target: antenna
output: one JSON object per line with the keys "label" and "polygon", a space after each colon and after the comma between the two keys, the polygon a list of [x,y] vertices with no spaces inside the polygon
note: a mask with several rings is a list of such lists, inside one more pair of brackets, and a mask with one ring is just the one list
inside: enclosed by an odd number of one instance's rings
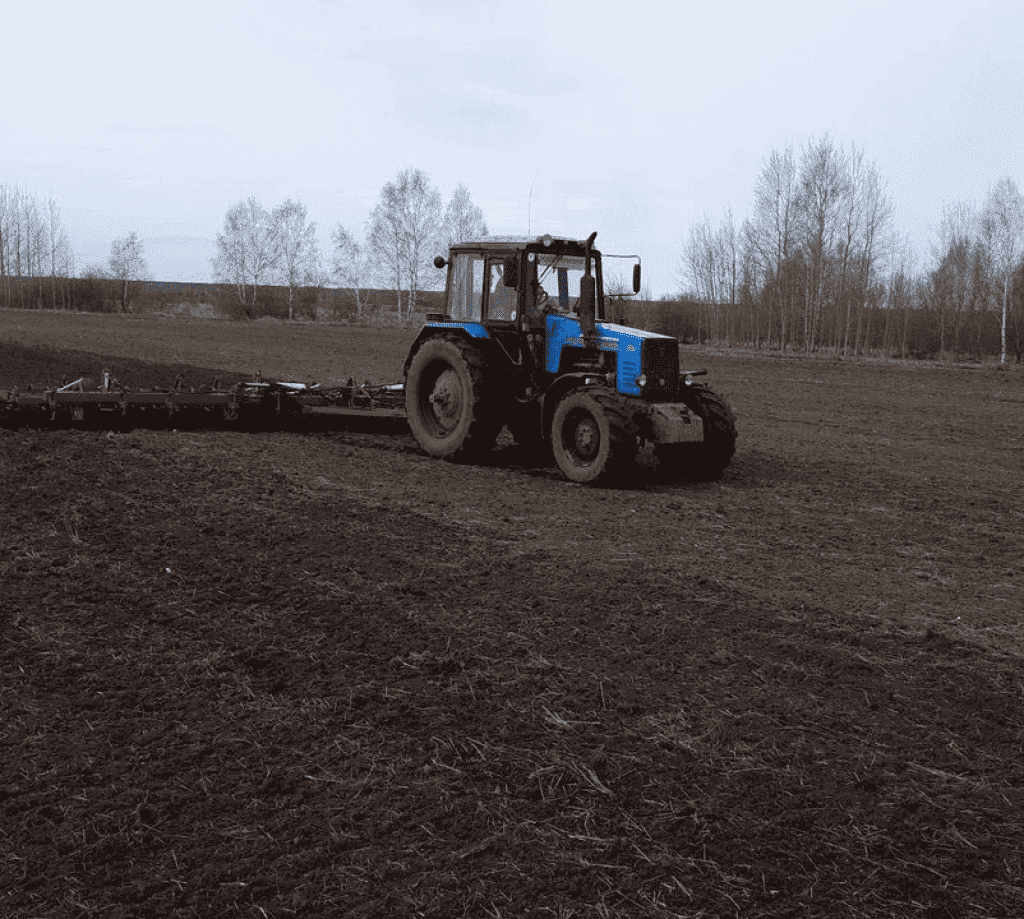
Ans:
{"label": "antenna", "polygon": [[532,199],[532,195],[535,183],[540,171],[538,170],[534,177],[530,190],[528,200],[528,236],[532,235],[531,232],[531,219]]}

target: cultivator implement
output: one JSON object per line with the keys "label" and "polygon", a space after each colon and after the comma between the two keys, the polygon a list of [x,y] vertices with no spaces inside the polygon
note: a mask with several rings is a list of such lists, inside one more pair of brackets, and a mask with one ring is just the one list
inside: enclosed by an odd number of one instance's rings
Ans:
{"label": "cultivator implement", "polygon": [[180,376],[169,389],[134,390],[121,387],[104,371],[101,385],[86,377],[62,386],[36,391],[31,387],[0,390],[0,424],[9,427],[74,427],[123,429],[135,427],[237,427],[263,429],[300,424],[304,419],[358,417],[405,418],[403,384],[371,385],[350,379],[342,386],[326,388],[313,384],[264,380],[258,373],[253,380],[222,389],[219,380],[197,389],[184,386]]}

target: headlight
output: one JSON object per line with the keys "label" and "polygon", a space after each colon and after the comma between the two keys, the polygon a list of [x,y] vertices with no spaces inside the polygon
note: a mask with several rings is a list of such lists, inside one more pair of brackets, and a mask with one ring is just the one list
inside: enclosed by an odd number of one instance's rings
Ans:
{"label": "headlight", "polygon": [[545,234],[540,240],[545,247],[550,247],[553,242],[553,237],[549,234]]}
{"label": "headlight", "polygon": [[645,374],[641,374],[635,378],[636,385],[641,388],[645,387],[647,382],[647,378]]}
{"label": "headlight", "polygon": [[692,386],[693,382],[693,378],[690,374],[686,374],[684,378],[684,385],[688,386]]}

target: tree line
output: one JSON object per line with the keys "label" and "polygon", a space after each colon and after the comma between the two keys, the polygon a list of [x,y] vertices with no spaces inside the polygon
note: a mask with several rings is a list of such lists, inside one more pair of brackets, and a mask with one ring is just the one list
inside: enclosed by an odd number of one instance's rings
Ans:
{"label": "tree line", "polygon": [[[335,293],[327,295],[326,288],[343,288],[358,319],[371,303],[380,304],[380,288],[392,290],[399,319],[414,313],[420,293],[443,288],[444,276],[433,267],[433,258],[458,240],[488,235],[486,223],[465,185],[460,184],[446,204],[423,170],[408,168],[385,185],[363,228],[334,225],[326,253],[319,242],[317,225],[302,202],[289,199],[270,209],[251,196],[228,209],[212,263],[212,279],[219,284],[217,305],[245,319],[286,308],[288,318],[314,313],[323,301],[333,313],[349,311]],[[79,267],[55,198],[42,199],[17,186],[0,185],[0,307],[123,311],[161,294],[152,285],[144,244],[136,231],[112,241],[109,259]]]}
{"label": "tree line", "polygon": [[895,226],[893,200],[877,168],[856,145],[845,151],[826,138],[809,141],[795,157],[792,146],[769,153],[756,185],[750,214],[739,225],[729,209],[716,224],[707,215],[688,228],[680,257],[681,300],[696,317],[696,340],[782,350],[831,351],[839,355],[882,353],[899,357],[974,357],[997,354],[1004,364],[1009,350],[1020,360],[1024,346],[1024,199],[1012,178],[999,179],[979,210],[962,203],[945,208],[927,264],[923,264]]}
{"label": "tree line", "polygon": [[269,209],[252,196],[228,209],[222,232],[217,235],[217,254],[213,261],[212,279],[233,289],[235,311],[250,319],[259,315],[269,287],[274,285],[288,289],[288,319],[293,318],[293,299],[298,290],[336,286],[351,292],[357,318],[362,318],[366,303],[365,291],[376,286],[395,291],[398,318],[415,312],[419,292],[437,290],[444,282],[444,276],[433,267],[433,258],[458,240],[488,235],[481,209],[473,204],[468,188],[460,184],[446,206],[425,172],[409,167],[384,186],[362,232],[337,223],[332,229],[326,255],[321,249],[316,221],[310,220],[305,205],[290,199]]}
{"label": "tree line", "polygon": [[75,260],[63,222],[59,204],[52,196],[44,199],[17,186],[0,184],[0,305],[5,307],[68,308],[72,305],[69,280],[75,277]]}
{"label": "tree line", "polygon": [[112,242],[110,258],[104,263],[92,263],[79,268],[57,200],[52,196],[44,199],[18,186],[0,184],[0,306],[8,308],[94,309],[118,303],[126,304],[137,298],[149,273],[142,241],[134,231]]}

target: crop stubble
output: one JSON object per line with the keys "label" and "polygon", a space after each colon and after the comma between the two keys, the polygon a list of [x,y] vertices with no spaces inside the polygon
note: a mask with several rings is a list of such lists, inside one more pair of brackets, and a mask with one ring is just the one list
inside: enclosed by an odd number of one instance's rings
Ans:
{"label": "crop stubble", "polygon": [[[310,435],[209,432],[0,431],[3,739],[0,767],[0,913],[6,916],[143,915],[819,916],[1014,916],[1024,914],[1021,614],[1020,374],[688,352],[683,360],[706,364],[740,411],[740,450],[721,484],[669,487],[645,464],[634,490],[581,489],[525,462],[505,440],[488,466],[454,466],[422,457],[409,436],[350,429]],[[92,372],[116,361],[125,379],[163,372],[118,356],[111,338],[103,359],[1,345],[0,375]],[[286,326],[279,375],[305,377],[303,360],[326,366],[347,347],[339,329],[295,340]],[[231,369],[212,360],[193,379]],[[405,343],[395,339],[391,365],[400,368]],[[131,353],[146,357],[145,337],[135,337]]]}

